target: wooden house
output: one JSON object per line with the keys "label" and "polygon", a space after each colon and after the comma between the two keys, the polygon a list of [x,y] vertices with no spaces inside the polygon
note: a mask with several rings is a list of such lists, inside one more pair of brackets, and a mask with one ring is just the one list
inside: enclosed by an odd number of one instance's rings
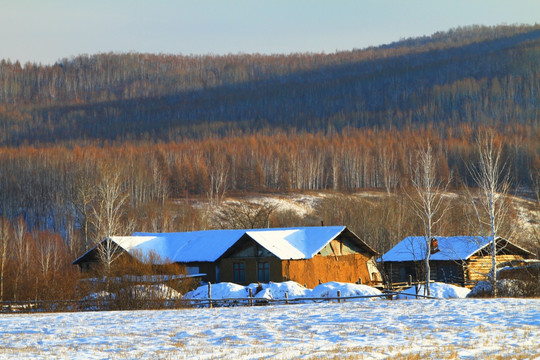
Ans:
{"label": "wooden house", "polygon": [[377,253],[343,225],[330,227],[311,227],[257,231],[248,231],[230,248],[221,256],[219,265],[222,280],[242,284],[247,284],[257,282],[266,283],[270,281],[278,282],[291,280],[312,288],[321,283],[336,281],[353,283],[374,284],[380,281],[381,277],[376,267],[375,259]]}
{"label": "wooden house", "polygon": [[[451,237],[437,237],[430,241],[432,252],[430,259],[430,277],[433,281],[456,284],[463,286],[472,286],[481,280],[486,280],[492,266],[491,247],[491,238],[474,236],[455,236]],[[410,279],[414,281],[420,281],[424,279],[425,267],[424,261],[426,253],[426,242],[424,236],[412,236],[404,239],[385,254],[378,260],[382,267],[385,278],[390,285],[406,282]],[[535,258],[533,253],[501,238],[497,238],[496,242],[497,256],[497,263],[503,263],[508,261]]]}
{"label": "wooden house", "polygon": [[[152,252],[158,256],[154,259],[186,265],[187,275],[204,274],[203,281],[218,282],[224,281],[245,284],[256,282],[282,281],[291,280],[313,287],[321,282],[336,281],[370,284],[380,282],[381,278],[375,263],[376,252],[344,226],[331,226],[329,227],[309,227],[270,229],[228,230],[213,230],[177,233],[136,233],[128,237],[112,237],[119,249],[127,254],[136,252],[144,254]],[[73,262],[84,270],[98,265],[97,248],[99,244]]]}

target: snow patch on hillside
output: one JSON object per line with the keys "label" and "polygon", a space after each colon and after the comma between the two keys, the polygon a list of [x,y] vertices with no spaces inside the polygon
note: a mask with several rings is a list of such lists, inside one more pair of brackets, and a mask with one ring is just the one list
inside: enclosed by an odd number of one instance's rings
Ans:
{"label": "snow patch on hillside", "polygon": [[[301,217],[307,216],[312,214],[314,209],[317,205],[326,195],[322,193],[317,193],[315,194],[292,194],[276,195],[254,196],[244,198],[243,200],[263,205],[271,205],[278,211],[290,211]],[[231,199],[226,201],[237,201],[232,199]]]}
{"label": "snow patch on hillside", "polygon": [[520,198],[512,197],[513,203],[519,223],[520,227],[525,230],[531,234],[540,234],[540,208],[532,201]]}

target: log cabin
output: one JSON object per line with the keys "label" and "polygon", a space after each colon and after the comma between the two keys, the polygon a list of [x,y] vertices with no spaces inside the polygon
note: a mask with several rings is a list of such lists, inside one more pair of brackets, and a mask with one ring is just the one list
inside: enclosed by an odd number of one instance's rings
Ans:
{"label": "log cabin", "polygon": [[[432,249],[432,253],[430,257],[430,280],[470,287],[474,286],[478,281],[487,280],[492,267],[491,246],[491,238],[479,236],[454,236],[450,237],[434,237],[429,243]],[[425,267],[424,261],[428,244],[423,236],[412,236],[404,239],[382,256],[378,261],[382,268],[386,282],[391,287],[411,280],[415,282],[424,280]],[[503,238],[496,238],[496,254],[497,264],[515,260],[530,259],[535,258],[533,253]]]}

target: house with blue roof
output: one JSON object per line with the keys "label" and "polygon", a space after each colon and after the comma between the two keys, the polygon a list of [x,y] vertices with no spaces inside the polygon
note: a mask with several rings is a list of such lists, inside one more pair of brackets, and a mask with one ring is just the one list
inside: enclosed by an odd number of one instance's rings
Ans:
{"label": "house with blue roof", "polygon": [[[491,238],[482,236],[465,236],[433,237],[430,242],[426,242],[424,236],[411,236],[404,239],[383,255],[378,261],[382,268],[386,280],[390,286],[410,281],[411,278],[414,282],[424,279],[425,266],[424,261],[428,244],[431,248],[430,265],[430,277],[433,281],[456,284],[463,286],[472,286],[482,280],[487,280],[492,267],[491,246]],[[516,260],[531,259],[535,257],[533,253],[503,238],[496,238],[497,263],[499,264]]]}
{"label": "house with blue roof", "polygon": [[[277,282],[292,280],[310,287],[329,281],[356,282],[367,284],[376,284],[381,282],[381,277],[375,262],[377,252],[344,226],[322,226],[315,227],[279,228],[228,230],[212,230],[171,233],[135,233],[131,236],[114,236],[110,238],[117,245],[117,251],[125,253],[125,255],[136,254],[143,257],[147,254],[158,255],[150,257],[156,261],[178,263],[186,266],[187,274],[204,274],[203,281],[218,282],[233,282],[238,284]],[[73,262],[83,270],[87,270],[99,264],[99,247],[104,245],[102,241]]]}

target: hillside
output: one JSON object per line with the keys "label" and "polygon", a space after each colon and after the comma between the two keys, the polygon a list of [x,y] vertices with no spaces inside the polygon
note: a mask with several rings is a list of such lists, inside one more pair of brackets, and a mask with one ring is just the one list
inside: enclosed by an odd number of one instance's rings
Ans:
{"label": "hillside", "polygon": [[406,236],[421,233],[421,222],[409,211],[404,193],[418,173],[418,148],[431,144],[436,178],[450,181],[446,200],[451,207],[437,231],[442,235],[471,234],[481,231],[477,221],[474,225],[471,206],[459,195],[464,188],[477,186],[470,170],[478,165],[478,138],[489,133],[501,155],[504,173],[510,176],[511,194],[526,193],[535,201],[516,200],[499,233],[537,252],[539,244],[538,214],[540,175],[540,25],[459,28],[425,38],[407,39],[386,46],[331,54],[184,56],[153,54],[101,54],[64,59],[51,67],[0,60],[0,262],[6,274],[0,277],[7,299],[45,299],[71,295],[78,275],[70,262],[109,233],[125,236],[136,231],[165,232],[238,227],[269,227],[345,225],[381,253]]}
{"label": "hillside", "polygon": [[[205,209],[210,226],[220,228],[254,228],[297,226],[345,225],[381,253],[386,252],[406,236],[422,233],[420,221],[410,210],[407,197],[402,193],[388,194],[382,191],[365,190],[353,193],[342,193],[329,191],[264,194],[232,194],[224,198],[220,204],[210,206],[207,200],[197,201],[192,203],[196,208]],[[535,252],[540,251],[540,208],[537,201],[510,195],[511,210],[501,235]],[[461,191],[446,192],[445,198],[450,206],[442,226],[438,230],[438,236],[452,236],[464,234],[481,234],[481,230],[476,225],[469,201]]]}
{"label": "hillside", "polygon": [[516,124],[538,128],[540,83],[540,26],[475,27],[457,29],[423,38],[409,39],[381,47],[330,54],[183,56],[156,54],[102,54],[64,59],[51,66],[13,63],[2,59],[0,68],[0,145],[42,144],[112,140],[119,141],[168,141],[243,133],[271,132],[277,130],[333,133],[352,128],[413,128],[436,124],[440,127],[454,127],[461,123],[503,126]]}

